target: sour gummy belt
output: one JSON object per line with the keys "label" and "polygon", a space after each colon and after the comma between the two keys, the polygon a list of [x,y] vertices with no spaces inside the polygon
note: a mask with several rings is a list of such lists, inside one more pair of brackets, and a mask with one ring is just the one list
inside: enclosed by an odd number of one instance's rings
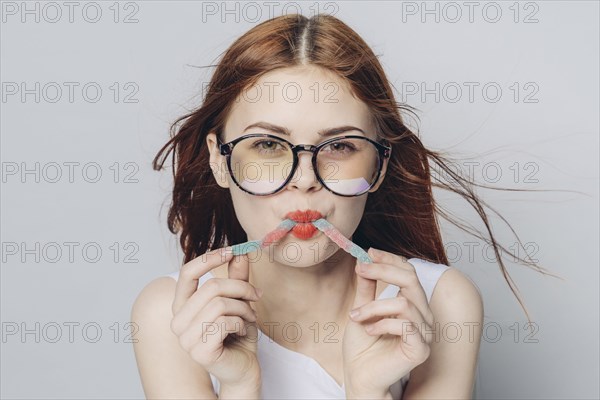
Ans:
{"label": "sour gummy belt", "polygon": [[[344,250],[349,253],[363,263],[372,263],[371,259],[368,255],[362,248],[345,237],[344,235],[325,219],[321,218],[312,222],[315,227],[321,231]],[[266,234],[264,238],[260,240],[250,241],[232,246],[233,256],[237,255],[246,254],[255,250],[264,248],[276,242],[285,236],[297,223],[289,218],[280,223],[276,229]]]}

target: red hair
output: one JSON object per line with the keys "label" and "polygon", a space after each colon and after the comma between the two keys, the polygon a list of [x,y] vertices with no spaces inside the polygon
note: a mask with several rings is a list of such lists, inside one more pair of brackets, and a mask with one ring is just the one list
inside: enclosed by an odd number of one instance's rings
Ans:
{"label": "red hair", "polygon": [[[373,247],[410,258],[415,257],[449,266],[437,219],[438,214],[460,228],[492,245],[501,270],[511,289],[523,307],[522,302],[500,256],[500,249],[541,272],[542,268],[531,261],[522,259],[497,243],[492,232],[484,207],[492,208],[476,196],[471,182],[449,167],[450,161],[440,153],[425,148],[418,136],[405,125],[402,113],[415,114],[412,107],[397,102],[378,58],[358,34],[337,18],[321,13],[310,18],[297,14],[273,18],[252,28],[232,44],[216,67],[201,106],[176,120],[171,127],[171,139],[160,149],[153,162],[154,169],[161,170],[168,154],[172,151],[174,184],[168,218],[168,228],[173,233],[181,232],[180,241],[186,263],[210,250],[247,241],[247,236],[236,218],[229,190],[218,186],[209,167],[209,154],[206,144],[206,135],[212,131],[221,137],[227,116],[241,91],[253,85],[263,75],[276,69],[310,64],[332,72],[349,84],[354,95],[369,107],[378,138],[386,139],[392,147],[392,154],[384,181],[376,192],[368,194],[364,215],[353,236],[353,241],[364,249]],[[464,225],[458,223],[435,202],[432,187],[451,191],[465,198],[477,212],[485,224],[489,239],[471,231]],[[430,161],[445,175],[452,178],[446,183],[431,174]]]}

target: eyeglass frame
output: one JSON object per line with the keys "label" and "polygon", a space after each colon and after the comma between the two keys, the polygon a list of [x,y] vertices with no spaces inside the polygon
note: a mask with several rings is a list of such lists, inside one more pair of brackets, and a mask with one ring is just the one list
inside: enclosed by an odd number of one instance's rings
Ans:
{"label": "eyeglass frame", "polygon": [[[327,140],[317,145],[303,144],[295,145],[285,139],[275,135],[262,133],[253,133],[241,136],[227,143],[222,143],[217,134],[217,142],[219,149],[221,155],[226,156],[226,162],[233,181],[240,189],[247,193],[258,196],[265,196],[278,193],[288,184],[295,174],[299,161],[298,153],[301,151],[307,151],[312,153],[311,161],[315,175],[320,184],[327,190],[336,195],[344,197],[356,197],[368,192],[379,180],[385,159],[391,157],[391,146],[385,145],[364,136],[356,135],[347,135],[335,137]],[[272,138],[286,143],[292,151],[293,159],[292,169],[287,178],[282,185],[273,191],[263,194],[258,194],[250,191],[242,187],[234,177],[231,165],[231,155],[234,147],[238,142],[250,137],[259,137]],[[316,159],[319,150],[326,145],[341,139],[351,139],[356,138],[366,140],[375,146],[378,152],[379,160],[378,172],[376,177],[367,189],[357,194],[349,195],[341,194],[334,191],[327,186],[319,174]],[[382,140],[387,143],[385,139]]]}

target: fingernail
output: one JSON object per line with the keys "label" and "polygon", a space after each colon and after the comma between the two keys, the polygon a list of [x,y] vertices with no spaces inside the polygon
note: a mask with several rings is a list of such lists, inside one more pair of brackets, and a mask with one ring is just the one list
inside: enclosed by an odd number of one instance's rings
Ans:
{"label": "fingernail", "polygon": [[363,263],[364,262],[359,262],[359,271],[362,272],[366,272],[368,271],[368,267],[367,264]]}
{"label": "fingernail", "polygon": [[385,256],[385,252],[384,251],[373,248],[372,249],[371,247],[370,252],[372,256],[373,257],[377,259],[381,259],[380,258]]}
{"label": "fingernail", "polygon": [[351,311],[350,312],[349,314],[351,318],[356,318],[360,313],[360,311],[356,309]]}

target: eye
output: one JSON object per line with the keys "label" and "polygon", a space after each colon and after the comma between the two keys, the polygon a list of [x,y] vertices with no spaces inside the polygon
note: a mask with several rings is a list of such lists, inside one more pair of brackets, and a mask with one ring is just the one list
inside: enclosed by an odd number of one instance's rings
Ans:
{"label": "eye", "polygon": [[252,147],[260,152],[272,152],[276,151],[285,150],[285,147],[280,142],[273,140],[259,140],[254,143]]}
{"label": "eye", "polygon": [[352,143],[348,142],[334,142],[324,147],[322,151],[324,150],[333,152],[338,153],[352,152],[356,150],[356,148]]}
{"label": "eye", "polygon": [[271,146],[275,143],[273,141],[269,141],[267,140],[265,141],[261,141],[255,144],[255,147],[261,147],[262,145],[262,148],[269,147],[273,147]]}

